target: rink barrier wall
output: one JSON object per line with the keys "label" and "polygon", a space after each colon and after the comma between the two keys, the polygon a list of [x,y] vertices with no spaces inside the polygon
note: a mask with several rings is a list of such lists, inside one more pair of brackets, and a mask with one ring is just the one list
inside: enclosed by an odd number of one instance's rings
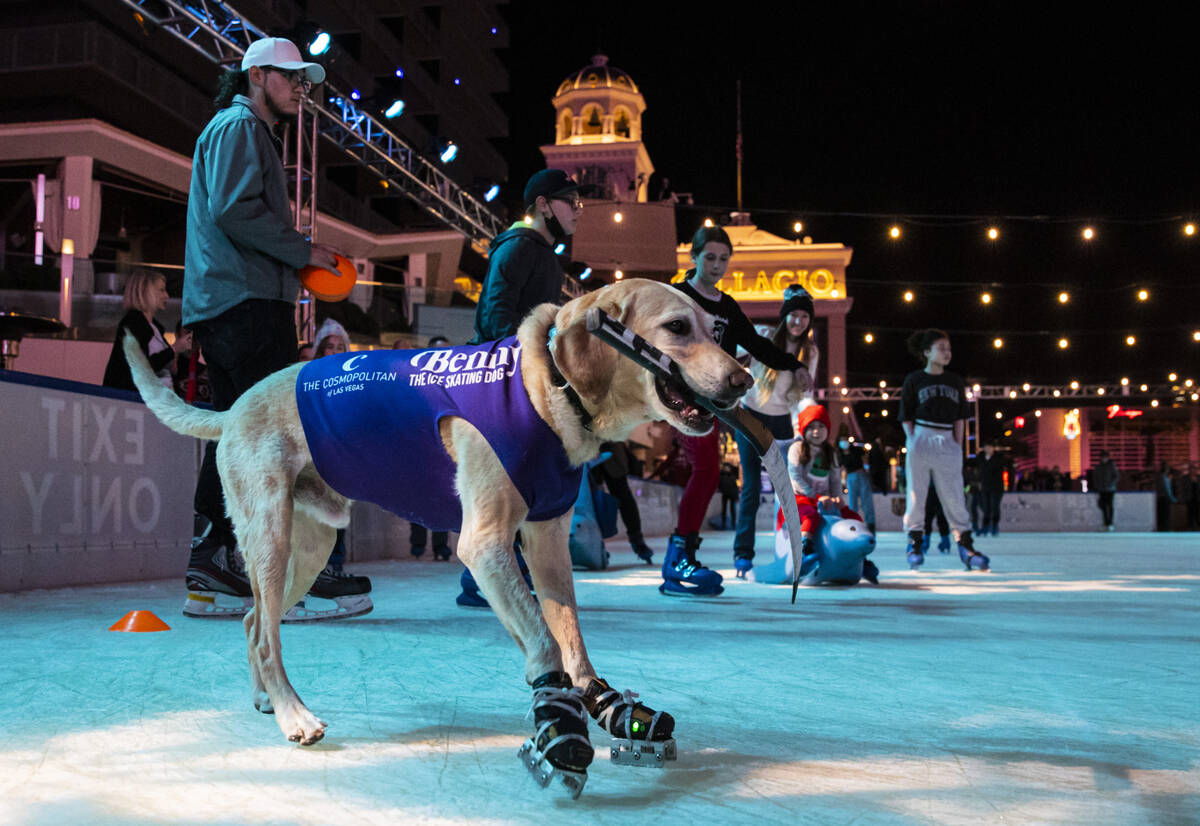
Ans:
{"label": "rink barrier wall", "polygon": [[[192,499],[204,442],[169,431],[145,408],[137,394],[74,381],[0,370],[0,408],[5,416],[0,431],[0,456],[5,457],[0,487],[0,592],[183,577],[192,535]],[[1102,525],[1095,493],[1007,493],[1002,502],[1001,532],[1099,531]],[[349,562],[408,558],[409,523],[369,503],[354,503],[346,540]],[[682,487],[633,477],[628,482],[638,500],[644,535],[663,538],[674,530]],[[1154,494],[1130,491],[1115,495],[1117,531],[1151,531],[1154,527]],[[900,531],[905,499],[897,494],[875,494],[877,528],[883,531]],[[773,532],[774,495],[764,494],[758,511],[757,531]],[[619,534],[608,542],[616,549],[627,541],[621,521]],[[720,515],[721,498],[714,495],[707,516]]]}

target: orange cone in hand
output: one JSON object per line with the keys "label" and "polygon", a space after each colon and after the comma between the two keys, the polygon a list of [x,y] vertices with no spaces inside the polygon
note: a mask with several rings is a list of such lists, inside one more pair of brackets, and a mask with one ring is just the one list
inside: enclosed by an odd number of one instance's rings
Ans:
{"label": "orange cone in hand", "polygon": [[152,632],[170,630],[169,626],[152,612],[147,610],[135,610],[128,613],[108,629],[112,631],[135,632]]}

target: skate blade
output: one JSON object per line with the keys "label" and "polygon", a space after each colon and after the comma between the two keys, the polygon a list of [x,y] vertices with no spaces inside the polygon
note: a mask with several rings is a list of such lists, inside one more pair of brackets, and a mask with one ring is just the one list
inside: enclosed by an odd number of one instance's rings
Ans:
{"label": "skate blade", "polygon": [[660,586],[659,590],[662,595],[673,597],[696,598],[710,598],[718,596],[722,594],[724,590],[723,586],[718,586],[714,591],[703,592],[691,590],[677,590]]}
{"label": "skate blade", "polygon": [[373,603],[367,594],[340,597],[330,600],[309,596],[290,608],[281,621],[282,623],[295,624],[352,618],[370,613],[373,609]]}
{"label": "skate blade", "polygon": [[539,757],[533,739],[529,738],[523,744],[518,752],[518,757],[530,773],[536,783],[543,789],[547,788],[555,777],[558,777],[572,799],[578,799],[587,781],[587,773],[571,771],[553,766],[545,757]]}
{"label": "skate blade", "polygon": [[189,591],[182,612],[186,616],[194,618],[209,618],[238,619],[246,615],[254,605],[253,597],[240,597],[214,592]]}
{"label": "skate blade", "polygon": [[666,767],[666,762],[678,760],[675,739],[659,741],[637,741],[626,739],[613,739],[610,752],[611,762],[618,765],[626,765],[638,767],[662,769]]}

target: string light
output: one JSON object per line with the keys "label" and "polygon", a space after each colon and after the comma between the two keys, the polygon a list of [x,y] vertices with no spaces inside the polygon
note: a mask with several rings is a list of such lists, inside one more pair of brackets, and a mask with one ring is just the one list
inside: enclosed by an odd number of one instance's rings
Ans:
{"label": "string light", "polygon": [[703,224],[705,228],[711,228],[715,225],[711,218],[705,218]]}
{"label": "string light", "polygon": [[842,411],[843,414],[849,414],[850,410],[849,406],[843,406]]}
{"label": "string light", "polygon": [[1168,381],[1173,382],[1177,381],[1177,375],[1174,371],[1168,374]]}
{"label": "string light", "polygon": [[619,269],[615,271],[614,276],[615,280],[622,280],[624,276],[623,271]]}
{"label": "string light", "polygon": [[888,416],[888,410],[884,408],[881,412],[881,416],[886,417]]}
{"label": "string light", "polygon": [[1042,410],[1040,409],[1035,409],[1034,413],[1035,417],[1041,418],[1042,414]]}
{"label": "string light", "polygon": [[1064,350],[1069,347],[1069,340],[1064,337],[1059,339],[1057,344],[1059,348]]}
{"label": "string light", "polygon": [[914,293],[911,291],[906,291],[903,295],[903,301],[910,303],[914,300]]}
{"label": "string light", "polygon": [[1134,346],[1136,343],[1136,337],[1132,335],[1126,336],[1125,343],[1129,346]]}
{"label": "string light", "polygon": [[1058,389],[1054,389],[1052,393],[1052,395],[1056,398],[1060,397],[1061,393]]}
{"label": "string light", "polygon": [[1080,386],[1078,380],[1072,380],[1070,383],[1070,388],[1073,390],[1078,390]]}
{"label": "string light", "polygon": [[995,227],[990,227],[987,232],[987,236],[990,240],[994,241],[999,238],[999,230]]}
{"label": "string light", "polygon": [[1194,341],[1200,342],[1200,329],[1192,332],[1192,337]]}
{"label": "string light", "polygon": [[619,223],[623,222],[623,213],[619,210],[614,213],[613,218],[614,222]]}
{"label": "string light", "polygon": [[991,294],[987,292],[981,293],[980,299],[983,304],[990,304],[992,300]]}
{"label": "string light", "polygon": [[[887,385],[886,380],[880,380],[879,385],[881,389],[886,387]],[[1173,381],[1174,379],[1175,378],[1170,379]]]}
{"label": "string light", "polygon": [[1017,392],[1014,390],[1010,390],[1008,396],[1012,399],[1018,398],[1017,397]]}
{"label": "string light", "polygon": [[1101,396],[1105,395],[1106,391],[1104,387],[1098,387],[1096,391],[1097,395]]}
{"label": "string light", "polygon": [[1196,227],[1194,223],[1190,222],[1184,225],[1183,230],[1184,234],[1189,237],[1194,235],[1196,231]]}
{"label": "string light", "polygon": [[1143,302],[1148,300],[1149,296],[1149,291],[1145,289],[1140,289],[1137,293],[1137,299]]}
{"label": "string light", "polygon": [[1122,377],[1119,383],[1123,386],[1127,386],[1129,385],[1129,381],[1128,377]]}
{"label": "string light", "polygon": [[1140,391],[1143,392],[1147,392],[1148,388],[1148,384],[1141,384],[1140,387]]}
{"label": "string light", "polygon": [[1190,388],[1192,387],[1194,383],[1192,379],[1187,379],[1184,383],[1184,387]]}
{"label": "string light", "polygon": [[1002,338],[998,337],[993,340],[993,347],[996,349],[1000,349],[1004,346],[1004,342]]}
{"label": "string light", "polygon": [[874,337],[872,333],[869,332],[864,335],[864,341],[869,344],[874,341]]}
{"label": "string light", "polygon": [[1151,407],[1156,408],[1160,405],[1157,399],[1153,399],[1155,400],[1151,400]]}
{"label": "string light", "polygon": [[1091,227],[1085,227],[1082,231],[1082,236],[1084,240],[1089,241],[1093,240],[1095,236],[1095,230]]}
{"label": "string light", "polygon": [[1064,304],[1068,303],[1070,299],[1069,292],[1063,291],[1058,294],[1058,299],[1059,303]]}
{"label": "string light", "polygon": [[1001,411],[996,411],[995,413],[995,417],[998,421],[1003,419],[1003,415]]}
{"label": "string light", "polygon": [[794,233],[798,234],[803,231],[803,223],[800,221],[796,221],[793,225],[793,229]]}
{"label": "string light", "polygon": [[892,225],[889,230],[889,236],[894,240],[900,239],[901,234],[901,228],[897,225]]}
{"label": "string light", "polygon": [[835,385],[839,385],[841,382],[841,377],[835,375],[832,379],[832,383]]}

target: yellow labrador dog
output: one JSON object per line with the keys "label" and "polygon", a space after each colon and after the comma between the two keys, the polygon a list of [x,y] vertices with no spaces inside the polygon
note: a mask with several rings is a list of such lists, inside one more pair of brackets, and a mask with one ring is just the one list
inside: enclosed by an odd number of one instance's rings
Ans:
{"label": "yellow labrador dog", "polygon": [[[437,423],[437,434],[454,467],[454,484],[461,501],[462,522],[458,552],[496,614],[526,656],[525,679],[534,689],[535,736],[522,748],[522,757],[543,787],[556,773],[576,796],[593,755],[586,731],[585,709],[615,738],[651,744],[673,743],[671,718],[611,689],[590,663],[579,628],[568,544],[572,510],[550,519],[529,520],[530,508],[486,437],[466,419],[448,415]],[[283,369],[250,388],[226,413],[189,408],[154,376],[134,339],[128,336],[123,346],[136,383],[148,406],[165,425],[182,434],[218,440],[217,464],[256,603],[244,620],[255,707],[274,716],[287,739],[307,745],[322,739],[326,725],[306,707],[288,680],[281,658],[280,621],[289,608],[303,598],[326,562],[338,528],[349,524],[351,502],[319,476],[297,406],[297,383],[302,364]],[[684,401],[683,394],[589,334],[584,323],[588,308],[601,308],[676,361],[690,390],[726,407],[734,405],[753,383],[752,376],[712,340],[712,318],[684,293],[659,282],[633,279],[610,285],[559,307],[548,304],[534,308],[518,329],[520,379],[534,409],[575,467],[597,456],[601,442],[625,439],[637,424],[663,419],[686,434],[702,435],[713,427],[713,415]],[[519,529],[537,598],[525,587],[512,546]]]}

